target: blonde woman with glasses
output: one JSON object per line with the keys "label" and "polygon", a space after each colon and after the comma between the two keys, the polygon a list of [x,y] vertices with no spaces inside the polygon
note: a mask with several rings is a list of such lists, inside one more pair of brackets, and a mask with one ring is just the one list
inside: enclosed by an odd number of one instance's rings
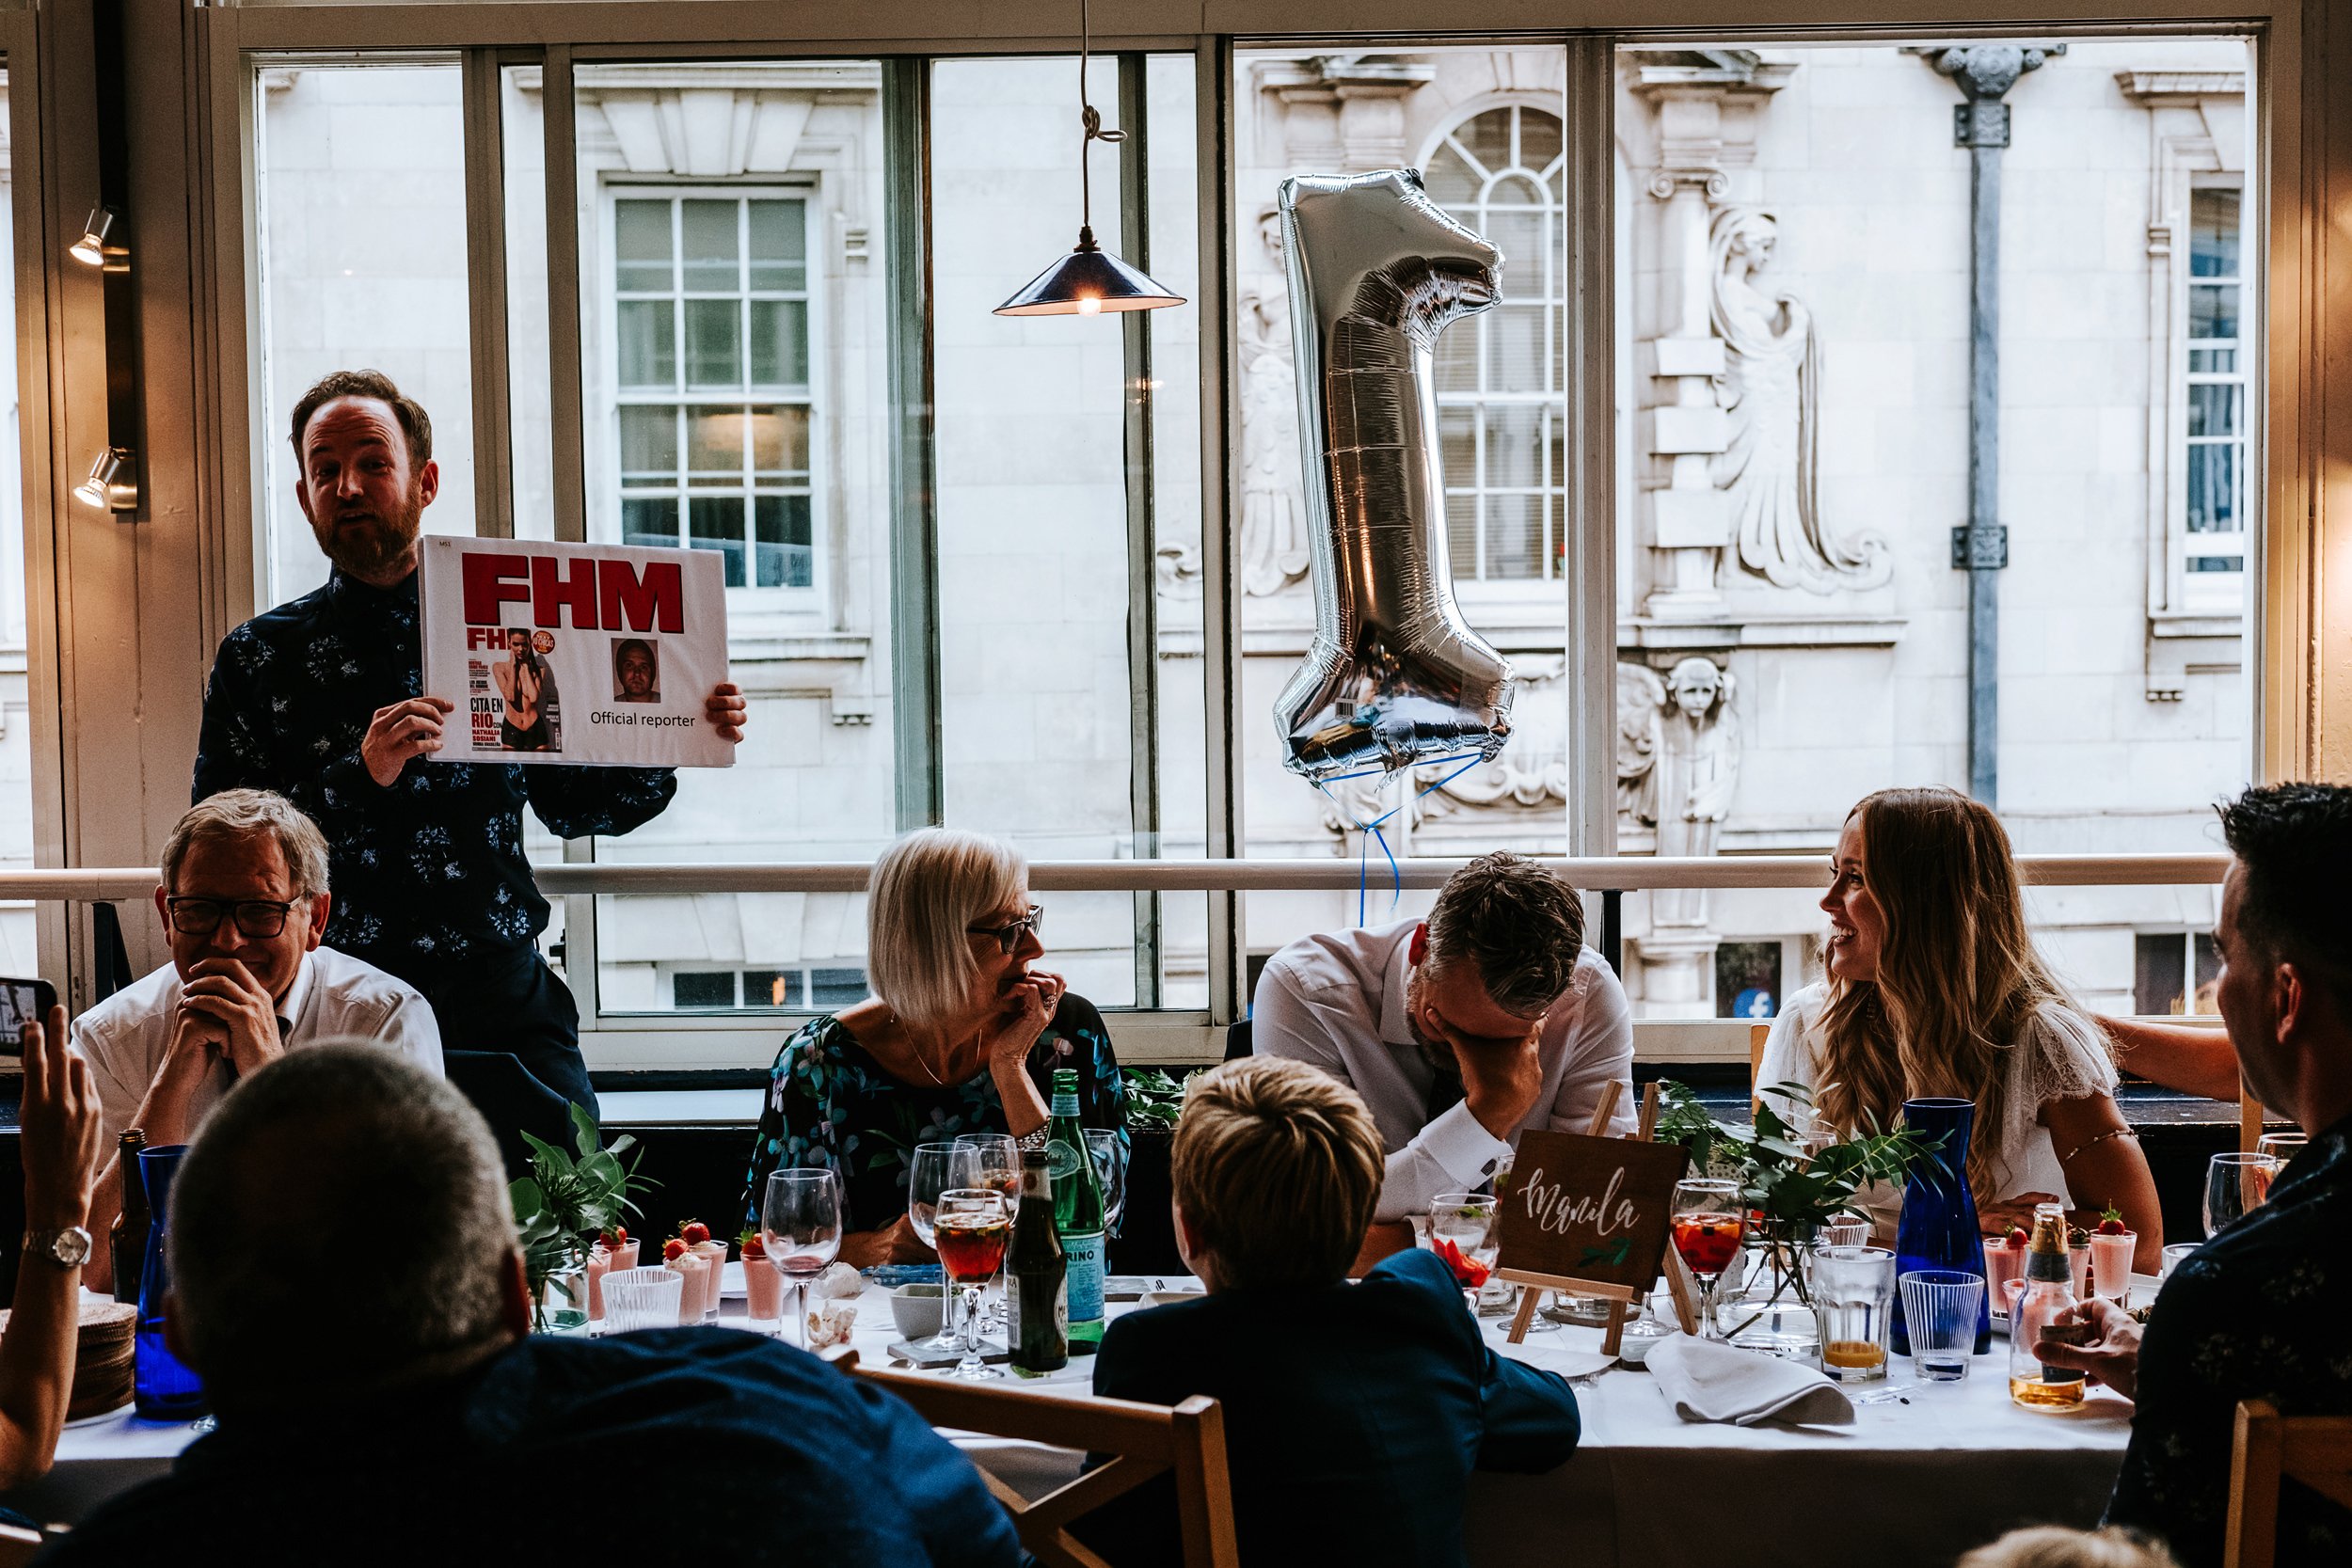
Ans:
{"label": "blonde woman with glasses", "polygon": [[915,1146],[974,1132],[1041,1137],[1049,1117],[1052,1071],[1065,1066],[1078,1071],[1080,1121],[1125,1136],[1125,1092],[1105,1026],[1094,1006],[1068,990],[1062,977],[1040,969],[1041,909],[1030,900],[1023,857],[1000,840],[975,833],[926,828],[898,840],[876,863],[868,893],[868,1000],[812,1021],[786,1042],[777,1055],[747,1178],[744,1212],[753,1226],[769,1174],[777,1168],[820,1166],[839,1171],[848,1211],[840,1259],[857,1266],[932,1260],[906,1214],[910,1168]]}
{"label": "blonde woman with glasses", "polygon": [[[1774,1022],[1756,1081],[1762,1087],[1793,1082],[1814,1092],[1813,1117],[1841,1133],[1894,1125],[1907,1098],[1956,1097],[1976,1104],[1966,1171],[1987,1231],[2022,1222],[2037,1200],[2063,1202],[2075,1224],[2093,1224],[2111,1206],[2137,1235],[2135,1267],[2153,1273],[2161,1259],[2162,1229],[2156,1192],[2143,1153],[2114,1101],[2117,1075],[2104,1034],[2045,967],[2027,932],[2020,882],[2005,831],[1989,808],[1949,788],[1881,790],[1856,804],[1843,827],[1822,908],[1831,917],[1823,982],[1796,993]],[[1878,1193],[1874,1206],[1889,1227],[1897,1194]],[[1802,1123],[1803,1107],[1775,1107]]]}

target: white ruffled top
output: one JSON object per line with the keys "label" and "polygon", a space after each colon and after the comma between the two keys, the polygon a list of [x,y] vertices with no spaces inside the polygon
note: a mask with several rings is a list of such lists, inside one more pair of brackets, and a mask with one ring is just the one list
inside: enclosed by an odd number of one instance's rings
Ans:
{"label": "white ruffled top", "polygon": [[[2072,1198],[2048,1130],[2039,1119],[2048,1103],[2113,1093],[2119,1079],[2103,1033],[2090,1018],[2071,1006],[2054,1003],[2041,1007],[2019,1039],[2008,1046],[2002,1064],[2006,1089],[2005,1114],[1992,1167],[1994,1192],[1974,1194],[1979,1203],[2004,1200],[2029,1192],[2050,1193],[2072,1208]],[[1826,986],[1816,984],[1793,994],[1774,1020],[1756,1079],[1759,1088],[1788,1082],[1818,1090],[1822,1080],[1825,1045],[1819,1023],[1826,1006]],[[1866,1192],[1860,1196],[1866,1206],[1874,1209],[1899,1203],[1899,1194]],[[1785,1103],[1774,1108],[1794,1121],[1802,1119]]]}

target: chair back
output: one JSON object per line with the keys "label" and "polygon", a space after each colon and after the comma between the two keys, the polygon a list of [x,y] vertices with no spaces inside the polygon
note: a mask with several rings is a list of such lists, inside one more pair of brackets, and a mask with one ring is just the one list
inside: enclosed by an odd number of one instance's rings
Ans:
{"label": "chair back", "polygon": [[0,1523],[0,1568],[21,1568],[32,1562],[43,1544],[43,1536],[37,1530]]}
{"label": "chair back", "polygon": [[2223,1568],[2273,1568],[2281,1481],[2292,1479],[2343,1507],[2352,1510],[2352,1416],[2283,1417],[2268,1401],[2246,1401],[2236,1406]]}
{"label": "chair back", "polygon": [[1244,1018],[1229,1025],[1222,1060],[1229,1061],[1248,1057],[1253,1053],[1253,1028],[1251,1020]]}
{"label": "chair back", "polygon": [[1763,1022],[1753,1022],[1749,1028],[1749,1055],[1752,1118],[1760,1103],[1760,1070],[1770,1035],[1771,1024]]}
{"label": "chair back", "polygon": [[1031,1502],[981,1467],[982,1478],[1011,1517],[1024,1548],[1050,1568],[1115,1568],[1071,1535],[1068,1527],[1085,1514],[1162,1473],[1172,1472],[1177,1495],[1182,1559],[1186,1568],[1239,1568],[1222,1413],[1217,1401],[1197,1395],[1171,1408],[1137,1402],[957,1382],[920,1373],[871,1370],[859,1366],[854,1350],[843,1346],[826,1355],[839,1369],[882,1386],[909,1403],[935,1428],[966,1431],[1110,1456],[1106,1462]]}

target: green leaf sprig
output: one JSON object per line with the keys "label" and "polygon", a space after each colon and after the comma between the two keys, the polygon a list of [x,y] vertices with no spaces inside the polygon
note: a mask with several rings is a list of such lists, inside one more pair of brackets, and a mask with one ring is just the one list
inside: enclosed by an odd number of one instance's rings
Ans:
{"label": "green leaf sprig", "polygon": [[522,1135],[531,1150],[531,1174],[510,1183],[510,1197],[524,1254],[528,1280],[534,1303],[542,1300],[546,1278],[560,1269],[583,1265],[595,1240],[640,1212],[635,1196],[660,1184],[636,1173],[644,1150],[626,1133],[605,1148],[596,1123],[582,1107],[571,1106],[576,1155],[524,1132]]}

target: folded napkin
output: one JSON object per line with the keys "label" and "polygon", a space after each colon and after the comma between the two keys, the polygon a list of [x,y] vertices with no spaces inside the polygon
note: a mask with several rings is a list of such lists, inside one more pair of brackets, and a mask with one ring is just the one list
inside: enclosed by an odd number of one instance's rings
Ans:
{"label": "folded napkin", "polygon": [[1790,1361],[1685,1335],[1667,1338],[1649,1352],[1646,1364],[1676,1413],[1685,1420],[1728,1422],[1747,1427],[1769,1419],[1802,1424],[1842,1425],[1854,1422],[1854,1407],[1846,1394],[1820,1372]]}

